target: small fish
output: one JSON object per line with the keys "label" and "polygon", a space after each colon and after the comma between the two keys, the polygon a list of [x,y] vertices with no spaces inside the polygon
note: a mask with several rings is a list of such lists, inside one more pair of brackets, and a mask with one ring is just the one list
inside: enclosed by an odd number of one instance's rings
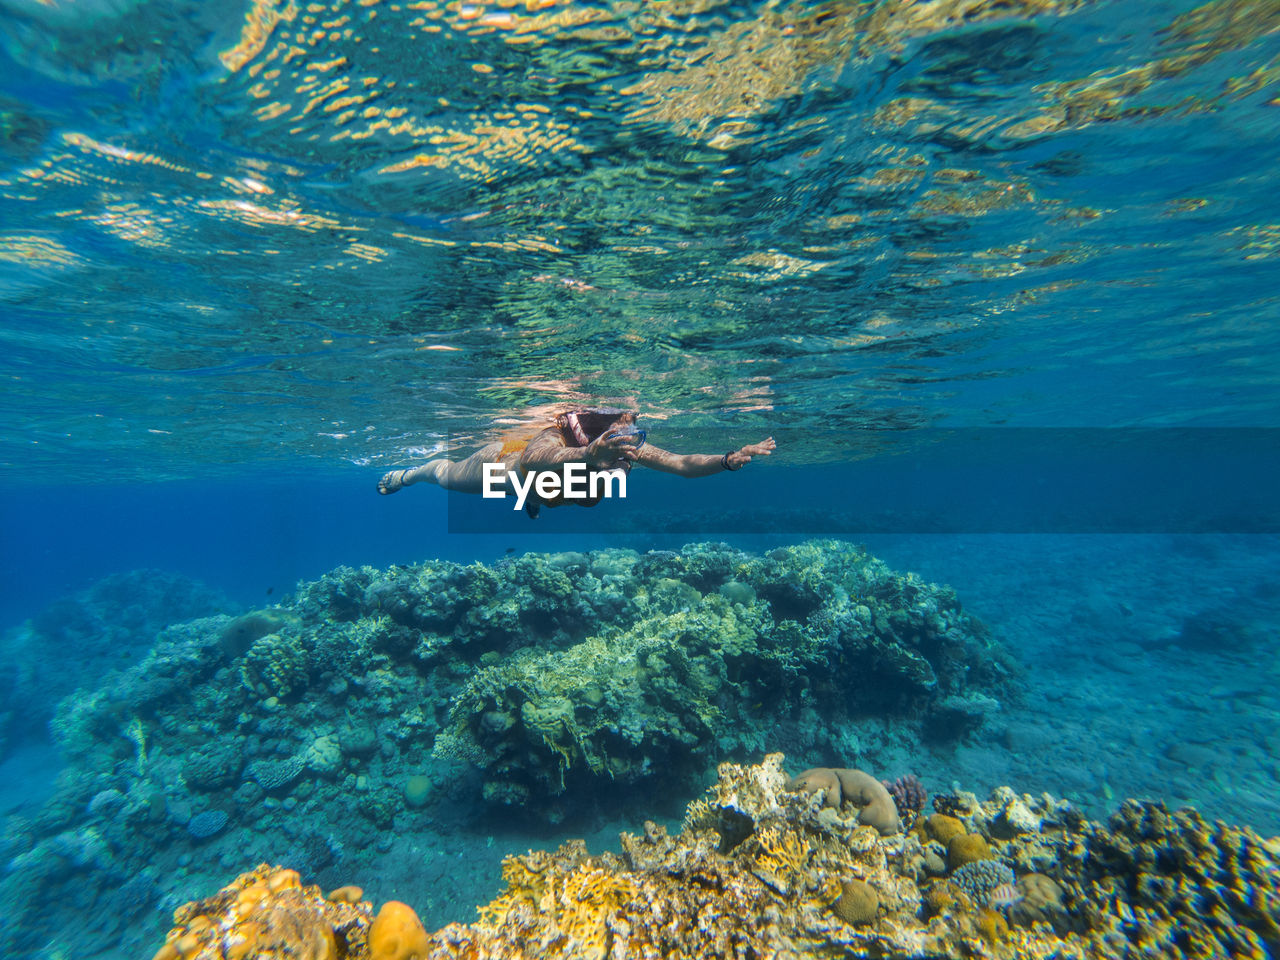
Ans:
{"label": "small fish", "polygon": [[510,547],[506,548],[505,553],[509,555],[515,552],[515,548],[513,547]]}
{"label": "small fish", "polygon": [[995,909],[1006,909],[1021,901],[1023,898],[1014,885],[1006,883],[993,888],[988,897],[988,905]]}
{"label": "small fish", "polygon": [[274,588],[273,586],[269,586],[266,590],[266,595],[270,595],[274,592]]}

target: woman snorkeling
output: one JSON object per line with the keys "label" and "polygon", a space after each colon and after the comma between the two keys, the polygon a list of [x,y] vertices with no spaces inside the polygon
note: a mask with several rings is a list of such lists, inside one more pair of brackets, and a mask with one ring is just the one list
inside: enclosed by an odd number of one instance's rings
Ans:
{"label": "woman snorkeling", "polygon": [[[580,410],[559,414],[554,425],[543,429],[528,441],[494,442],[464,460],[435,459],[417,467],[390,471],[378,482],[378,492],[387,495],[416,482],[431,482],[449,490],[480,494],[485,490],[486,464],[501,464],[503,477],[528,479],[532,475],[549,472],[563,476],[567,463],[585,463],[589,475],[616,473],[626,475],[635,464],[693,479],[738,470],[756,456],[769,456],[776,447],[773,437],[721,454],[675,454],[646,443],[646,432],[636,427],[634,413],[618,410]],[[590,507],[599,502],[603,495],[567,499],[563,496],[539,497],[532,493],[533,485],[526,482],[525,512],[536,518],[542,505],[552,507],[571,502]],[[515,492],[510,478],[505,483],[506,492]],[[596,490],[599,484],[588,484],[587,489]]]}

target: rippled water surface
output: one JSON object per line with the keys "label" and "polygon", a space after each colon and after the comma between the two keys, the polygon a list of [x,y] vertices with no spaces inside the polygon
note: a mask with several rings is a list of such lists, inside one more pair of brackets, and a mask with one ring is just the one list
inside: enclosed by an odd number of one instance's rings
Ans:
{"label": "rippled water surface", "polygon": [[1280,6],[1259,0],[1186,3],[943,0],[933,3],[508,2],[0,0],[0,294],[2,462],[11,472],[75,459],[119,480],[296,456],[388,464],[446,437],[487,435],[565,402],[624,402],[660,419],[688,446],[724,422],[749,433],[797,428],[796,459],[821,459],[832,427],[946,425],[1273,425],[1280,393],[1276,361]]}

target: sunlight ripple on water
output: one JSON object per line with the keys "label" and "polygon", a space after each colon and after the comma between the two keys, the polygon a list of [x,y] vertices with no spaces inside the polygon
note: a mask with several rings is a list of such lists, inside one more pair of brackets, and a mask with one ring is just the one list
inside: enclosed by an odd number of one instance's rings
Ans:
{"label": "sunlight ripple on water", "polygon": [[89,457],[119,478],[243,461],[303,455],[378,464],[449,436],[477,437],[567,402],[622,402],[669,421],[689,441],[727,421],[749,432],[793,428],[816,439],[797,458],[822,457],[821,438],[833,427],[1003,424],[1268,424],[1280,396],[1276,370],[1258,360],[1276,349],[1274,266],[1280,231],[1271,173],[1276,170],[1280,11],[1257,0],[1167,4],[956,0],[938,3],[389,3],[384,0],[84,3],[69,7],[0,0],[0,279],[4,434],[0,464],[10,467]]}

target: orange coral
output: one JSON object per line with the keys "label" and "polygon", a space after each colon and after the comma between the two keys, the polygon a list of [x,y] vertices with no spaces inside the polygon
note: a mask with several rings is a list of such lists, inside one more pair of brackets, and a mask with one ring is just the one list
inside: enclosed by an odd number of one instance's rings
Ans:
{"label": "orange coral", "polygon": [[369,930],[367,942],[370,960],[419,960],[428,955],[429,941],[426,931],[416,913],[410,906],[398,901],[387,901],[381,908]]}
{"label": "orange coral", "polygon": [[215,957],[236,960],[333,960],[363,940],[363,931],[369,921],[367,904],[350,902],[336,903],[325,900],[317,886],[302,887],[297,871],[271,868],[265,863],[252,872],[244,874],[214,896],[182,906],[174,914],[175,925],[154,960],[191,960],[196,957]]}
{"label": "orange coral", "polygon": [[776,825],[770,825],[758,831],[756,838],[761,851],[756,857],[755,873],[762,880],[783,894],[805,890],[808,885],[809,866],[814,852],[812,846],[796,831],[781,828]]}
{"label": "orange coral", "polygon": [[330,892],[326,895],[326,899],[330,901],[353,903],[357,903],[363,899],[363,888],[353,885],[347,885],[338,888]]}
{"label": "orange coral", "polygon": [[[649,824],[642,837],[623,833],[620,852],[590,856],[582,840],[508,859],[503,867],[508,889],[470,926],[454,924],[428,935],[404,904],[388,905],[376,921],[352,890],[326,900],[315,886],[300,887],[296,874],[263,865],[215,895],[180,908],[159,960],[539,960],[598,960],[623,956],[637,960],[705,960],[709,957],[936,956],[1118,958],[1133,946],[1124,925],[1141,924],[1139,946],[1152,957],[1265,957],[1277,922],[1278,846],[1246,830],[1205,823],[1193,810],[1170,813],[1160,805],[1128,801],[1107,826],[1062,818],[1054,829],[1001,842],[1001,855],[1019,862],[1056,860],[1054,877],[1030,873],[1018,879],[1019,906],[1038,900],[1055,908],[1045,919],[1015,915],[1016,929],[998,910],[979,909],[954,881],[935,880],[921,896],[913,875],[900,872],[902,850],[916,839],[881,838],[871,826],[856,826],[806,797],[787,792],[779,754],[757,767],[721,764],[719,782],[685,831],[675,837]],[[1180,850],[1194,867],[1171,876],[1152,869],[1159,850]],[[975,823],[988,821],[1008,806],[999,798],[972,806]],[[1047,796],[1032,803],[1037,817],[1067,808]],[[1154,898],[1175,882],[1186,904]],[[1141,877],[1131,898],[1120,892]],[[1213,911],[1196,911],[1212,895]],[[779,873],[805,881],[779,883]]]}
{"label": "orange coral", "polygon": [[536,910],[541,909],[546,885],[541,873],[533,861],[535,854],[524,857],[508,856],[503,861],[502,872],[507,890],[488,904],[477,909],[481,923],[496,926],[501,924],[513,907],[522,902],[530,903]]}

